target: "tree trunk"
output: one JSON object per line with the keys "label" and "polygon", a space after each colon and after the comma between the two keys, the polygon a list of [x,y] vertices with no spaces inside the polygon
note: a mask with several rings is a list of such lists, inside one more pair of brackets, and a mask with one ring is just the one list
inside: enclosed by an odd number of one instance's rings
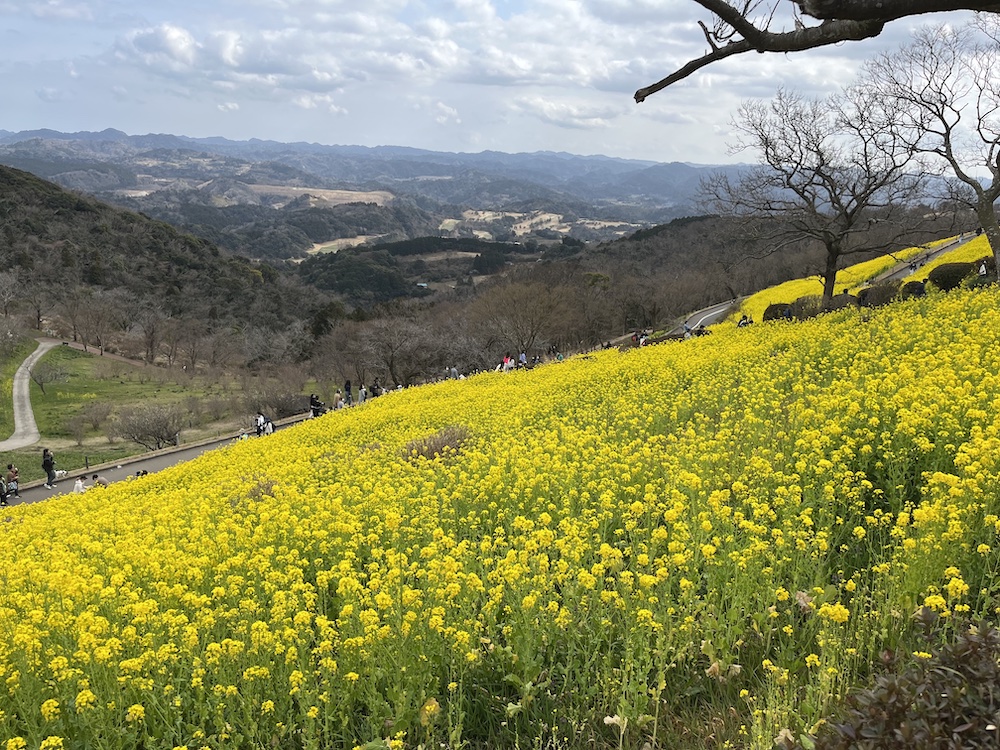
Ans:
{"label": "tree trunk", "polygon": [[976,213],[987,239],[995,260],[998,280],[1000,280],[1000,225],[993,204],[992,199],[991,195],[981,195],[976,207]]}
{"label": "tree trunk", "polygon": [[835,288],[838,262],[840,253],[838,245],[826,245],[826,261],[824,275],[823,279],[824,283],[824,288],[821,306],[823,310],[828,310],[831,306],[832,300],[835,294]]}

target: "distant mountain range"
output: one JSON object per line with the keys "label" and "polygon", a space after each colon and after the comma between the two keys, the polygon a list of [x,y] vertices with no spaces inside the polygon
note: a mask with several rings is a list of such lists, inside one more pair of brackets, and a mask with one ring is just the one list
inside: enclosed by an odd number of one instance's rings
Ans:
{"label": "distant mountain range", "polygon": [[[710,166],[545,152],[512,154],[497,152],[449,153],[394,146],[368,147],[190,137],[167,134],[129,135],[118,130],[66,133],[45,129],[13,133],[0,129],[0,164],[23,169],[56,183],[143,212],[209,238],[230,249],[252,257],[303,257],[325,243],[336,241],[404,240],[429,234],[507,241],[554,240],[566,235],[586,241],[613,239],[675,218],[699,213],[695,196],[702,177],[720,170],[736,172],[740,166]],[[262,243],[259,237],[285,223],[289,211],[320,210],[336,214],[339,206],[354,203],[377,205],[353,227],[340,221],[335,232],[308,236],[285,232]]]}

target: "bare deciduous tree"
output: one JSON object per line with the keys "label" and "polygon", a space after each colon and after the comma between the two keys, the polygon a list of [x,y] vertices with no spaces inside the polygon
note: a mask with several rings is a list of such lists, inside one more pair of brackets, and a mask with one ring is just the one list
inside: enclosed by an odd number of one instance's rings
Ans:
{"label": "bare deciduous tree", "polygon": [[823,304],[832,300],[838,264],[842,256],[886,248],[884,232],[873,244],[870,240],[873,221],[891,227],[899,218],[898,241],[903,243],[918,230],[905,208],[920,196],[922,175],[906,169],[911,156],[891,135],[880,131],[882,121],[893,114],[882,111],[880,102],[855,89],[841,97],[811,101],[797,94],[781,90],[771,102],[745,101],[734,124],[739,137],[737,149],[758,151],[762,164],[733,179],[721,172],[707,179],[702,185],[703,199],[717,212],[746,216],[748,232],[768,254],[805,239],[817,243],[825,250]]}
{"label": "bare deciduous tree", "polygon": [[395,385],[409,386],[418,377],[432,370],[434,366],[423,327],[412,318],[400,316],[381,318],[371,321],[365,327],[364,350],[369,370],[386,374]]}
{"label": "bare deciduous tree", "polygon": [[[990,0],[794,0],[791,4],[774,0],[691,0],[712,15],[709,23],[698,21],[709,48],[705,54],[690,61],[663,79],[636,92],[635,100],[639,102],[711,64],[747,52],[796,52],[851,41],[860,41],[878,36],[888,22],[927,13],[958,10],[1000,12],[1000,3]],[[793,8],[791,18],[781,11],[786,8]]]}
{"label": "bare deciduous tree", "polygon": [[29,374],[31,378],[39,387],[42,393],[45,394],[45,386],[52,383],[63,382],[68,378],[67,372],[60,366],[42,360],[32,367]]}
{"label": "bare deciduous tree", "polygon": [[143,446],[150,450],[157,450],[167,446],[177,444],[180,431],[184,424],[184,415],[181,409],[175,405],[151,403],[124,409],[116,416],[115,433],[119,436]]}
{"label": "bare deciduous tree", "polygon": [[897,115],[882,125],[895,134],[908,148],[941,164],[954,176],[953,185],[959,189],[952,194],[973,209],[989,241],[994,257],[1000,260],[1000,229],[995,204],[1000,195],[1000,73],[994,36],[996,25],[979,27],[992,38],[989,44],[980,43],[972,28],[926,27],[918,30],[912,43],[896,52],[881,55],[865,65],[865,84],[872,95],[895,103]]}
{"label": "bare deciduous tree", "polygon": [[20,270],[17,266],[5,271],[0,272],[0,308],[5,318],[9,316],[11,309],[21,296],[21,290],[20,288],[22,281]]}
{"label": "bare deciduous tree", "polygon": [[484,291],[471,307],[470,313],[489,333],[491,338],[516,356],[520,352],[529,352],[537,346],[545,344],[553,326],[561,317],[561,311],[565,308],[566,296],[563,288],[555,288],[539,281],[523,281],[512,279],[502,281]]}

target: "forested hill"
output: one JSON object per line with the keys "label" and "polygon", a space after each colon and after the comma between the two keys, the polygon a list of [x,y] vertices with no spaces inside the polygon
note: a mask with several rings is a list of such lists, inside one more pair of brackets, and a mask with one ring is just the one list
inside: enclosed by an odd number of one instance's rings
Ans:
{"label": "forested hill", "polygon": [[322,304],[315,292],[307,292],[273,268],[230,255],[207,241],[182,233],[167,224],[133,212],[111,207],[88,197],[67,191],[26,172],[0,165],[0,272],[15,274],[23,297],[31,296],[41,318],[43,308],[54,306],[59,299],[82,287],[110,290],[137,303],[137,308],[154,308],[167,316],[185,316],[218,321],[231,320],[235,314],[246,323],[274,329],[288,325],[295,310],[281,300],[293,292],[302,303],[296,309],[305,312]]}

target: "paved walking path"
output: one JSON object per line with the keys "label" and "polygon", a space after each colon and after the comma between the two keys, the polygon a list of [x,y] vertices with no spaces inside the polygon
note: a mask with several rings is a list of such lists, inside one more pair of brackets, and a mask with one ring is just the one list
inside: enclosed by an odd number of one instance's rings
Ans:
{"label": "paved walking path", "polygon": [[24,360],[17,370],[13,379],[13,407],[15,430],[11,437],[0,442],[0,451],[10,451],[30,446],[40,441],[40,436],[34,417],[30,399],[30,372],[35,363],[48,351],[56,346],[58,341],[40,341],[35,351]]}

